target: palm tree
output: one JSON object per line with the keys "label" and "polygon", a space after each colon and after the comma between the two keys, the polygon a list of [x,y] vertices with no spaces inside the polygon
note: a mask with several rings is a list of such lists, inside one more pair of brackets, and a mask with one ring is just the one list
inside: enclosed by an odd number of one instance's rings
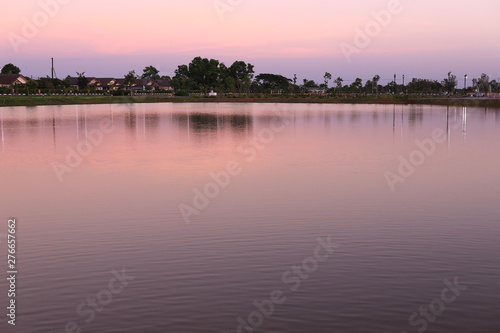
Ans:
{"label": "palm tree", "polygon": [[325,71],[324,78],[324,83],[327,90],[328,88],[328,81],[332,79],[332,75],[330,73],[326,72]]}
{"label": "palm tree", "polygon": [[375,90],[378,95],[378,83],[380,79],[380,76],[379,75],[375,75],[372,80],[373,84],[372,89],[372,94],[373,92],[373,85],[375,88]]}
{"label": "palm tree", "polygon": [[336,90],[342,88],[343,79],[340,77],[339,77],[335,79],[336,88],[335,88]]}

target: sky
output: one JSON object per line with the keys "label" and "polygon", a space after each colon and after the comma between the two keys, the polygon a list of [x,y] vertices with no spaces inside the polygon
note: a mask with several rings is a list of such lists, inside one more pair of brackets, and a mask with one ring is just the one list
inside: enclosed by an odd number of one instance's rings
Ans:
{"label": "sky", "polygon": [[396,74],[398,79],[425,78],[441,80],[451,71],[460,79],[466,74],[471,78],[478,77],[484,72],[494,79],[500,77],[500,42],[498,34],[500,30],[500,2],[496,0],[461,1],[441,0],[360,0],[350,1],[328,0],[189,0],[177,1],[155,0],[132,1],[72,0],[25,0],[9,1],[0,15],[0,64],[13,63],[21,68],[22,74],[35,78],[51,74],[51,58],[55,58],[55,69],[58,77],[75,76],[77,72],[85,72],[86,76],[109,77],[122,77],[132,69],[141,74],[144,67],[152,65],[159,69],[161,75],[173,76],[178,65],[187,64],[196,56],[218,59],[229,65],[239,59],[254,65],[256,73],[273,73],[291,77],[296,73],[300,83],[305,78],[321,81],[325,72],[331,73],[334,78],[341,76],[346,83],[356,78],[369,79],[378,73],[386,83]]}

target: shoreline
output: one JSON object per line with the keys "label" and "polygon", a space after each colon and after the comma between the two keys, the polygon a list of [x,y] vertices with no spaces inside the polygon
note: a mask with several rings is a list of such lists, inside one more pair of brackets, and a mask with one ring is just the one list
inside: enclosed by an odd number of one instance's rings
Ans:
{"label": "shoreline", "polygon": [[233,97],[183,97],[161,96],[0,96],[0,107],[31,106],[60,105],[101,104],[153,103],[292,103],[315,104],[377,104],[420,105],[459,106],[466,107],[485,107],[500,108],[500,98],[464,98],[442,97],[421,97],[399,96],[359,96],[337,97],[323,96],[319,95],[313,96],[301,96],[286,95],[282,96],[273,96]]}

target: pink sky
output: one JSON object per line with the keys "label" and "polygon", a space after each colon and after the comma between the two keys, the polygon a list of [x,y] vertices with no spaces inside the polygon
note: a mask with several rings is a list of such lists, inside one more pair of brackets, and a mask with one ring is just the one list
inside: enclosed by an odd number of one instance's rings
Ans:
{"label": "pink sky", "polygon": [[[196,56],[220,59],[228,64],[236,60],[243,60],[254,64],[257,73],[270,72],[291,76],[296,73],[300,80],[304,78],[320,80],[325,70],[348,81],[357,77],[366,79],[378,74],[388,81],[394,73],[403,74],[408,78],[417,77],[444,78],[449,70],[461,77],[467,73],[471,77],[478,77],[483,71],[493,78],[500,77],[500,44],[498,40],[500,4],[497,0],[482,0],[473,2],[442,0],[369,0],[344,1],[324,0],[299,1],[229,0],[185,0],[181,2],[159,0],[129,1],[24,0],[8,3],[8,9],[0,20],[0,66],[11,61],[22,69],[22,73],[36,77],[50,74],[50,57],[56,58],[56,70],[59,78],[84,71],[90,76],[122,76],[132,69],[141,74],[144,66],[153,65],[160,69],[162,75],[172,75],[177,65],[187,63]],[[368,45],[355,44],[356,28],[362,29],[375,23],[372,13],[385,10],[394,2],[399,2],[401,10],[391,15],[389,24],[383,26],[370,37]],[[40,19],[38,31],[29,35],[23,34],[24,19],[33,22],[35,17]],[[41,3],[53,4],[60,2],[59,7],[45,23]],[[348,62],[341,49],[342,42],[351,45],[359,50]],[[24,38],[15,51],[10,39],[14,36]],[[218,12],[215,4],[227,11]]]}

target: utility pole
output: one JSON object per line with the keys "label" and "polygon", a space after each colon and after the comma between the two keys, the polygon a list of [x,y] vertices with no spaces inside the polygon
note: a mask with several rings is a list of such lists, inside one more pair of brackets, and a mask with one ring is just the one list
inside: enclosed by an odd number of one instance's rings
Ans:
{"label": "utility pole", "polygon": [[396,82],[396,74],[394,74],[394,82],[393,80],[394,84],[394,93],[395,95],[397,91]]}
{"label": "utility pole", "polygon": [[57,76],[54,66],[54,58],[51,58],[52,65],[51,74],[52,79],[57,78]]}
{"label": "utility pole", "polygon": [[402,77],[403,83],[402,82],[403,86],[403,93],[405,93],[405,76],[403,73]]}

